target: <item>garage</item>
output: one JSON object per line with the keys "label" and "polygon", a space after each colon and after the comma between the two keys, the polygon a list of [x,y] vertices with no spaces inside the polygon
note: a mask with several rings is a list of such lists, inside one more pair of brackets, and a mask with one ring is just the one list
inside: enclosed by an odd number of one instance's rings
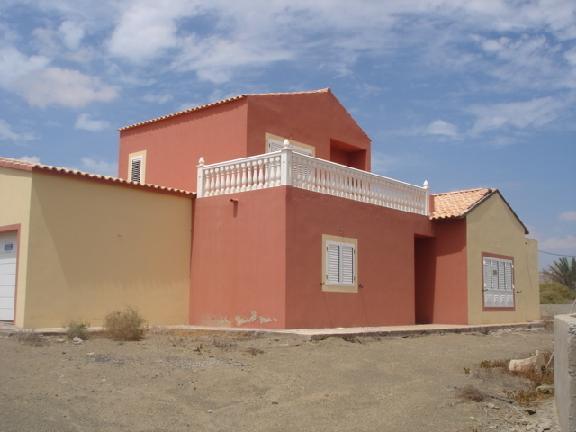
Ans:
{"label": "garage", "polygon": [[6,232],[0,232],[0,321],[13,321],[14,319],[16,280],[17,244],[17,231],[8,231]]}

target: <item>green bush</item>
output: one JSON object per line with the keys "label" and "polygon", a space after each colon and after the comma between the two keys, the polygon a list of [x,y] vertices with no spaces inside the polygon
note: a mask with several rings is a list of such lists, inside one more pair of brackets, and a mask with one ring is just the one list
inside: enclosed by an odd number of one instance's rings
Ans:
{"label": "green bush", "polygon": [[131,308],[127,308],[123,310],[112,312],[105,317],[104,326],[109,336],[114,340],[129,341],[133,341],[142,340],[144,333],[144,326],[145,322],[138,312]]}
{"label": "green bush", "polygon": [[84,340],[88,339],[88,332],[89,324],[85,322],[79,321],[70,321],[66,326],[66,334],[69,339],[79,338]]}
{"label": "green bush", "polygon": [[558,283],[553,282],[549,283],[540,284],[540,304],[563,304],[572,302],[575,298],[575,293],[567,287],[563,285]]}

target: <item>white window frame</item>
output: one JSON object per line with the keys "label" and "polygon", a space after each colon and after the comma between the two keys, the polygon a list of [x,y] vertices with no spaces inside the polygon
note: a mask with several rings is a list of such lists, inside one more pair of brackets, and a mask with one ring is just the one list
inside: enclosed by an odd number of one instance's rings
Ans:
{"label": "white window frame", "polygon": [[[358,277],[357,240],[352,238],[348,238],[324,234],[322,237],[322,291],[329,292],[358,293]],[[330,277],[329,262],[329,252],[330,248],[337,248],[337,260],[338,274],[335,281],[334,276]],[[346,265],[346,255],[350,250],[352,255],[347,269]],[[351,281],[346,281],[346,272],[351,273]]]}
{"label": "white window frame", "polygon": [[[274,152],[282,149],[284,145],[284,141],[286,138],[268,133],[265,134],[266,142],[266,153]],[[290,142],[289,148],[296,152],[301,153],[305,155],[315,157],[315,147],[293,140],[289,140]]]}
{"label": "white window frame", "polygon": [[490,254],[483,254],[482,259],[483,310],[515,310],[515,296],[514,273],[514,262],[512,257],[495,256]]}
{"label": "white window frame", "polygon": [[[143,184],[145,183],[146,165],[146,150],[140,151],[129,154],[128,161],[128,176],[127,180],[134,183]],[[133,175],[133,161],[140,161],[140,166],[139,181],[132,181]]]}

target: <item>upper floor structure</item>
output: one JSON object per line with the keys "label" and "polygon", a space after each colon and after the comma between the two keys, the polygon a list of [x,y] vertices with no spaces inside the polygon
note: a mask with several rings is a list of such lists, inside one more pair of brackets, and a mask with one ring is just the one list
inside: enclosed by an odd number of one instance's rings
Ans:
{"label": "upper floor structure", "polygon": [[428,214],[427,188],[413,185],[371,173],[371,140],[328,88],[306,92],[241,95],[128,126],[120,129],[119,177],[141,183],[152,183],[197,192],[199,197],[234,193],[286,185],[420,214]]}

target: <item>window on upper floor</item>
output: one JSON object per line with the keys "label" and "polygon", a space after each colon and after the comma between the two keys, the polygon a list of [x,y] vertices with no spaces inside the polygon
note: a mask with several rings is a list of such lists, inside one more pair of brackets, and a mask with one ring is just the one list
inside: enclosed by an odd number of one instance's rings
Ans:
{"label": "window on upper floor", "polygon": [[485,309],[514,309],[515,305],[514,284],[514,267],[512,258],[483,254],[483,304]]}
{"label": "window on upper floor", "polygon": [[[277,151],[282,149],[284,145],[285,138],[279,136],[266,133],[266,153]],[[288,147],[297,152],[310,156],[315,157],[315,148],[312,146],[292,140],[289,140],[291,145]]]}
{"label": "window on upper floor", "polygon": [[322,240],[322,276],[323,280],[322,287],[322,291],[343,292],[357,292],[358,285],[357,280],[357,240],[349,238],[339,237],[327,235],[323,235]]}
{"label": "window on upper floor", "polygon": [[132,153],[129,156],[129,167],[128,180],[135,183],[143,184],[145,182],[146,160],[146,151],[142,151],[138,152]]}

